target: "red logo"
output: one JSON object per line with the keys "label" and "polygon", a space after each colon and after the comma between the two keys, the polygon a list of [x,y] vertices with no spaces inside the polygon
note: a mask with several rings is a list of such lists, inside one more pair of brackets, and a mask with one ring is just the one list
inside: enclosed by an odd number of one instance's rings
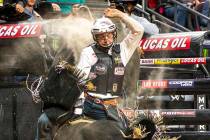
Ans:
{"label": "red logo", "polygon": [[206,58],[181,58],[180,64],[206,64]]}
{"label": "red logo", "polygon": [[167,88],[168,87],[167,82],[167,80],[143,80],[141,84],[141,87],[144,88]]}
{"label": "red logo", "polygon": [[190,47],[191,37],[189,36],[183,36],[181,37],[164,38],[151,38],[143,39],[139,42],[140,48],[141,46],[144,51],[153,51],[170,50],[183,50],[190,49]]}
{"label": "red logo", "polygon": [[175,116],[188,117],[195,117],[196,116],[196,112],[194,111],[189,111],[191,110],[187,111],[165,111],[161,112],[161,115],[164,116]]}
{"label": "red logo", "polygon": [[36,37],[40,36],[41,32],[41,24],[37,23],[33,24],[13,24],[1,25],[0,28],[0,38],[13,38],[30,37]]}

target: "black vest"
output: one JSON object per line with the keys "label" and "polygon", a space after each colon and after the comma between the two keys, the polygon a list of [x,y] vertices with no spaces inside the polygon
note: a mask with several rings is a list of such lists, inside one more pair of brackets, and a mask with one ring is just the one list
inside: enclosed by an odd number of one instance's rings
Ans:
{"label": "black vest", "polygon": [[101,94],[105,94],[110,93],[113,95],[119,95],[120,97],[122,90],[122,86],[124,75],[125,68],[122,62],[122,60],[120,54],[120,46],[119,44],[115,44],[112,48],[112,55],[110,55],[100,50],[96,44],[90,47],[92,47],[98,59],[98,61],[92,66],[90,71],[89,78],[92,79],[90,82],[93,88],[87,90],[90,92],[98,93]]}

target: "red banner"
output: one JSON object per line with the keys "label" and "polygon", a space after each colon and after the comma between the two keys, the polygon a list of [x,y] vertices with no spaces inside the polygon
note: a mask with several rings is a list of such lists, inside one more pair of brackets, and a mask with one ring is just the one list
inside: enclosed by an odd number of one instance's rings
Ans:
{"label": "red banner", "polygon": [[180,64],[206,64],[206,58],[181,58],[180,60]]}
{"label": "red banner", "polygon": [[12,24],[0,25],[0,38],[14,38],[31,37],[36,37],[40,36],[41,32],[41,24],[39,23],[33,23],[31,24]]}
{"label": "red banner", "polygon": [[164,37],[160,38],[151,38],[143,39],[139,42],[140,48],[141,46],[144,51],[153,51],[170,50],[183,50],[190,49],[190,47],[191,37],[189,36],[180,36],[182,37],[177,37],[165,38],[167,37],[163,38]]}

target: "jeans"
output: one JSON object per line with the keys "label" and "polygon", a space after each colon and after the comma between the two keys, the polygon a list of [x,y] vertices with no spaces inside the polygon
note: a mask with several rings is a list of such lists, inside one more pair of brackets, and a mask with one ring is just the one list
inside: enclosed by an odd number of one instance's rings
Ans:
{"label": "jeans", "polygon": [[[210,7],[208,0],[206,0],[205,3],[204,3],[202,8],[201,11],[198,12],[200,12],[204,15],[208,17],[209,17],[209,5]],[[208,24],[208,20],[207,20],[203,18],[198,16],[199,21],[200,25],[206,27]]]}
{"label": "jeans", "polygon": [[54,128],[53,130],[54,126],[53,125],[45,113],[42,113],[38,120],[37,127],[36,137],[35,140],[52,140],[53,138],[53,132]]}
{"label": "jeans", "polygon": [[91,101],[87,100],[86,99],[84,103],[84,107],[83,111],[85,115],[92,118],[96,120],[107,119],[107,114],[103,105],[95,103]]}
{"label": "jeans", "polygon": [[[187,27],[187,15],[188,17],[187,9],[184,8],[180,6],[175,6],[177,7],[166,7],[165,12],[165,16],[171,19],[174,19],[175,22],[183,26],[183,27]],[[175,14],[175,18],[174,16]]]}

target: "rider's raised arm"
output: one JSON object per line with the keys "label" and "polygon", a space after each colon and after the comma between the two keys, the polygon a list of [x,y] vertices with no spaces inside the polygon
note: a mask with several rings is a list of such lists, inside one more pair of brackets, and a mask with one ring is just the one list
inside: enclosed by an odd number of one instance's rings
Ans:
{"label": "rider's raised arm", "polygon": [[119,20],[122,20],[130,31],[130,32],[120,44],[121,50],[121,55],[122,61],[124,65],[125,66],[128,62],[133,54],[135,50],[138,46],[138,44],[143,35],[144,31],[144,29],[142,25],[132,18],[126,14],[116,9],[111,9],[109,8],[105,10],[105,16],[110,17],[117,17],[121,19]]}
{"label": "rider's raised arm", "polygon": [[146,34],[151,35],[158,34],[159,33],[159,29],[157,25],[148,21],[146,18],[137,16],[132,14],[131,17],[137,21],[143,26],[144,30],[144,31]]}
{"label": "rider's raised arm", "polygon": [[105,9],[104,13],[106,17],[115,18],[120,18],[120,20],[122,20],[130,30],[132,34],[139,34],[143,35],[144,31],[143,27],[136,21],[127,15],[127,14],[120,11],[116,9],[108,8],[106,9]]}

